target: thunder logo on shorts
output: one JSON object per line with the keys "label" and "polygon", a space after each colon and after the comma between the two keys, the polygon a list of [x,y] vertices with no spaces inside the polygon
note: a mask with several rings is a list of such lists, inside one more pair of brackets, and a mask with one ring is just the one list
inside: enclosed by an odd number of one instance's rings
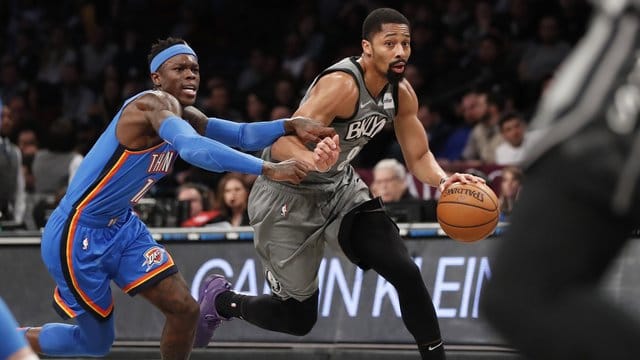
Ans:
{"label": "thunder logo on shorts", "polygon": [[148,272],[153,267],[162,263],[164,259],[165,250],[159,247],[152,247],[144,253],[144,260],[141,266],[145,268],[144,272]]}
{"label": "thunder logo on shorts", "polygon": [[[172,258],[163,247],[156,243],[140,219],[134,215],[130,215],[108,228],[92,228],[75,223],[73,231],[67,230],[60,247],[64,250],[60,255],[64,259],[61,263],[62,275],[66,278],[64,282],[57,281],[58,285],[54,294],[55,309],[65,318],[73,318],[86,311],[99,318],[107,318],[112,314],[114,305],[110,284],[112,280],[126,293],[132,296],[178,271]],[[88,239],[85,243],[82,239]]]}

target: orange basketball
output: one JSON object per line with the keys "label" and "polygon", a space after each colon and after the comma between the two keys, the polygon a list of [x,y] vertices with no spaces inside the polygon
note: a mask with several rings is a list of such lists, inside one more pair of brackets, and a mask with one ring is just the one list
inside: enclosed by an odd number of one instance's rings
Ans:
{"label": "orange basketball", "polygon": [[486,184],[478,183],[471,183],[467,184],[455,183],[450,186],[442,193],[437,206],[437,218],[441,227],[446,234],[453,239],[464,242],[472,242],[481,240],[493,233],[498,223],[499,217],[499,213],[498,200],[496,194]]}

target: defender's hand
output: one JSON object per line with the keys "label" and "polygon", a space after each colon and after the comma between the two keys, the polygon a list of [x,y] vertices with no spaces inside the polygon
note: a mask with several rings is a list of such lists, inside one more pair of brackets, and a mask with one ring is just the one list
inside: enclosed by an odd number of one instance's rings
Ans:
{"label": "defender's hand", "polygon": [[316,146],[313,152],[313,159],[316,171],[323,172],[327,172],[337,161],[340,154],[339,137],[337,134],[332,137],[327,137],[321,140]]}
{"label": "defender's hand", "polygon": [[324,138],[334,136],[336,133],[334,129],[330,127],[327,127],[316,121],[309,118],[297,116],[285,121],[285,130],[286,134],[296,134],[304,143],[309,142],[317,143]]}
{"label": "defender's hand", "polygon": [[294,159],[290,159],[278,163],[264,162],[262,174],[271,180],[280,181],[287,181],[296,184],[298,184],[305,178],[309,171],[309,166],[305,163]]}

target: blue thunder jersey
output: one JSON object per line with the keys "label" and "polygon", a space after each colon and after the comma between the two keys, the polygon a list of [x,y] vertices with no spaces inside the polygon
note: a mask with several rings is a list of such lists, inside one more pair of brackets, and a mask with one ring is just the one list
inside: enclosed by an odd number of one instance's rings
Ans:
{"label": "blue thunder jersey", "polygon": [[[398,109],[398,89],[397,85],[389,83],[378,97],[374,97],[367,89],[364,80],[364,73],[356,57],[349,57],[343,59],[321,72],[312,83],[304,97],[302,103],[306,101],[312,89],[321,77],[332,72],[341,71],[351,75],[359,88],[359,96],[358,103],[354,105],[354,113],[352,117],[346,119],[340,118],[335,118],[331,125],[339,136],[341,152],[335,165],[328,171],[323,173],[311,171],[298,187],[315,187],[319,185],[323,187],[332,188],[337,184],[347,180],[354,171],[350,165],[350,163],[367,143],[377,134],[383,130],[387,125],[392,123]],[[263,158],[271,161],[270,147],[263,152]],[[314,148],[316,144],[309,144],[310,151]]]}
{"label": "blue thunder jersey", "polygon": [[151,148],[140,150],[127,149],[119,143],[116,134],[117,125],[126,106],[132,101],[151,91],[144,91],[126,100],[122,107],[86,156],[80,166],[68,187],[67,191],[61,202],[60,207],[68,211],[74,209],[84,216],[100,219],[113,219],[125,215],[143,196],[151,186],[172,170],[173,164],[178,155],[176,150],[168,143],[163,142]]}
{"label": "blue thunder jersey", "polygon": [[57,285],[54,295],[54,307],[63,318],[73,318],[87,312],[102,320],[111,317],[114,305],[110,284],[111,279],[130,296],[177,272],[173,260],[163,247],[157,244],[142,222],[132,213],[131,206],[139,201],[151,186],[171,170],[178,152],[166,142],[141,150],[126,149],[117,139],[116,129],[124,110],[132,101],[148,92],[138,94],[128,99],[84,159],[72,180],[64,197],[49,219],[43,233],[41,252],[43,260]]}

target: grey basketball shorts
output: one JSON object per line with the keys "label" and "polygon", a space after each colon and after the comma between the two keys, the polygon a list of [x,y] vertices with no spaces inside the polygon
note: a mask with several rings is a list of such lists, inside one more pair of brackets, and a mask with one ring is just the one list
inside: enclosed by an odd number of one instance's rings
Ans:
{"label": "grey basketball shorts", "polygon": [[264,267],[266,278],[270,283],[272,292],[283,299],[293,298],[299,301],[303,301],[313,295],[318,288],[318,270],[323,257],[326,243],[339,253],[338,234],[342,218],[355,206],[371,198],[366,184],[357,176],[330,189],[325,184],[316,188],[295,186],[272,181],[261,176],[255,181],[250,194],[248,208],[250,223],[254,230],[254,245]]}

